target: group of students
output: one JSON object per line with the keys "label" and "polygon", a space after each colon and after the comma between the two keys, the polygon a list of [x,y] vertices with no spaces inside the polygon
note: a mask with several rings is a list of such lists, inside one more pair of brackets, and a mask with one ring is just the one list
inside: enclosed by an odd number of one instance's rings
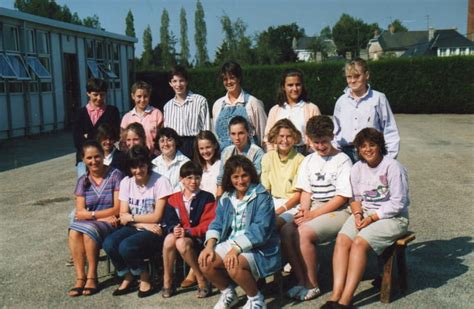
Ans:
{"label": "group of students", "polygon": [[336,239],[333,257],[333,293],[324,308],[350,308],[353,295],[363,275],[369,250],[379,254],[407,231],[409,198],[406,169],[396,160],[399,148],[399,135],[393,115],[385,95],[370,88],[368,83],[369,75],[365,61],[356,59],[346,64],[344,71],[348,86],[336,103],[333,119],[321,115],[317,106],[309,101],[301,71],[294,69],[285,71],[277,93],[277,103],[266,116],[262,102],[241,89],[242,71],[236,62],[225,63],[219,74],[228,93],[212,105],[213,129],[206,99],[188,90],[188,75],[182,67],[176,67],[170,73],[169,83],[176,95],[163,108],[164,114],[149,105],[151,87],[142,81],[132,85],[132,98],[136,106],[120,120],[118,111],[105,103],[106,83],[100,80],[90,80],[87,87],[89,102],[77,115],[73,137],[78,150],[77,161],[76,211],[69,227],[69,244],[76,272],[76,284],[67,294],[71,297],[94,294],[98,291],[97,266],[100,247],[105,250],[122,281],[112,295],[122,295],[138,290],[138,297],[147,297],[155,292],[144,260],[162,254],[164,272],[162,297],[171,297],[175,292],[173,268],[178,252],[192,270],[181,286],[198,285],[197,298],[209,297],[212,283],[222,293],[215,308],[230,308],[238,302],[235,286],[240,286],[249,298],[244,308],[265,308],[264,298],[257,285],[257,280],[281,270],[283,260],[291,265],[297,283],[287,291],[289,297],[299,300],[311,300],[320,295],[316,244]]}

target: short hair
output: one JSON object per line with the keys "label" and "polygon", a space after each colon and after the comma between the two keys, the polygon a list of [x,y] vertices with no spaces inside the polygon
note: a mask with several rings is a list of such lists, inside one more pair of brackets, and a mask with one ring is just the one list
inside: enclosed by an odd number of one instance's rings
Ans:
{"label": "short hair", "polygon": [[181,65],[175,65],[177,66],[173,66],[171,70],[169,71],[168,80],[170,81],[172,80],[174,76],[179,76],[183,78],[187,81],[189,81],[189,76],[185,67]]}
{"label": "short hair", "polygon": [[[346,63],[344,67],[344,74],[349,73],[355,73],[360,74],[368,72],[368,67],[367,63],[364,59],[360,58],[356,58]],[[361,71],[360,71],[356,68],[359,67],[363,70]]]}
{"label": "short hair", "polygon": [[152,86],[146,82],[144,81],[137,81],[132,85],[131,89],[131,93],[134,94],[135,94],[136,91],[140,89],[143,90],[147,91],[148,94],[151,94],[152,90]]}
{"label": "short hair", "polygon": [[363,142],[370,142],[376,144],[379,148],[381,152],[382,156],[387,154],[387,150],[383,133],[374,128],[364,128],[358,133],[357,134],[353,142],[353,144],[356,148],[358,154],[361,161],[365,162],[365,161],[359,152],[360,147],[365,143]]}
{"label": "short hair", "polygon": [[150,174],[152,170],[152,166],[151,159],[149,155],[149,151],[147,147],[145,146],[139,145],[135,145],[129,149],[126,154],[126,162],[127,170],[129,174],[129,176],[131,176],[130,169],[133,168],[139,167],[145,165],[147,165],[147,169],[149,174]]}
{"label": "short hair", "polygon": [[334,133],[333,134],[334,128],[334,124],[330,117],[323,115],[317,115],[319,116],[314,116],[309,119],[306,125],[306,134],[311,141],[315,141],[317,139],[325,137],[333,137]]}
{"label": "short hair", "polygon": [[268,142],[273,143],[271,144],[276,144],[279,133],[281,129],[289,129],[291,132],[292,137],[295,139],[295,144],[299,144],[300,143],[302,138],[302,134],[289,119],[285,118],[278,120],[270,130],[268,134]]}
{"label": "short hair", "polygon": [[248,122],[246,118],[242,116],[235,116],[230,120],[228,126],[229,132],[230,134],[230,127],[234,125],[240,124],[244,125],[244,126],[248,133],[249,131],[250,133],[250,127]]}
{"label": "short hair", "polygon": [[222,182],[222,187],[225,192],[230,192],[234,190],[234,186],[232,184],[231,177],[236,171],[239,167],[243,169],[249,176],[252,184],[259,184],[259,179],[258,174],[254,165],[247,157],[240,155],[236,155],[230,157],[226,162],[224,166],[224,172]]}
{"label": "short hair", "polygon": [[202,176],[203,172],[203,170],[200,165],[197,164],[191,161],[188,161],[182,165],[180,169],[180,177],[184,178],[188,176],[193,175]]}
{"label": "short hair", "polygon": [[108,85],[106,81],[102,79],[94,78],[92,78],[88,80],[86,86],[86,90],[88,93],[95,92],[107,92],[108,88]]}
{"label": "short hair", "polygon": [[286,101],[287,103],[287,96],[284,90],[284,87],[286,80],[287,77],[299,77],[300,81],[302,85],[302,91],[298,99],[299,100],[303,100],[304,102],[308,102],[309,100],[307,93],[307,91],[304,85],[304,83],[303,72],[299,70],[294,68],[290,68],[290,69],[285,70],[281,78],[279,87],[278,87],[276,99],[276,103],[281,106],[283,106]]}
{"label": "short hair", "polygon": [[164,127],[164,128],[159,129],[156,135],[156,136],[154,145],[155,149],[162,151],[161,150],[159,146],[159,140],[161,137],[165,137],[170,138],[174,140],[176,145],[176,151],[181,145],[181,139],[177,132],[173,129],[168,127]]}
{"label": "short hair", "polygon": [[220,71],[220,77],[222,78],[226,75],[232,75],[236,77],[239,81],[241,84],[243,79],[242,70],[241,66],[236,62],[232,61],[227,61],[229,62],[224,63],[221,68]]}
{"label": "short hair", "polygon": [[103,157],[105,154],[103,149],[99,142],[97,140],[89,139],[85,141],[84,142],[81,149],[81,158],[84,158],[86,148],[96,148]]}
{"label": "short hair", "polygon": [[95,136],[96,140],[100,143],[102,141],[108,138],[116,142],[119,138],[117,130],[108,123],[101,123],[97,129],[97,132]]}
{"label": "short hair", "polygon": [[140,123],[134,122],[135,123],[131,123],[125,128],[124,133],[124,137],[126,140],[126,133],[127,135],[128,131],[131,131],[138,135],[141,140],[142,140],[143,144],[146,144],[146,135],[145,131],[143,127]]}
{"label": "short hair", "polygon": [[213,164],[218,160],[220,159],[220,146],[215,135],[210,131],[206,130],[202,130],[197,134],[193,144],[194,152],[194,154],[193,161],[201,166],[201,168],[205,169],[206,167],[206,163],[205,161],[199,153],[199,147],[198,142],[201,140],[209,140],[213,146],[214,146],[215,150],[214,154],[211,159],[211,164]]}

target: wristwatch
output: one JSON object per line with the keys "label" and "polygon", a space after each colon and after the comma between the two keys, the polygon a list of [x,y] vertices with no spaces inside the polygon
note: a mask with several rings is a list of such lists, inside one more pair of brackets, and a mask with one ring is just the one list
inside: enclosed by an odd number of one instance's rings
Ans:
{"label": "wristwatch", "polygon": [[92,220],[96,220],[95,211],[92,211],[92,212],[91,216]]}
{"label": "wristwatch", "polygon": [[133,213],[131,217],[131,222],[135,222],[135,218]]}

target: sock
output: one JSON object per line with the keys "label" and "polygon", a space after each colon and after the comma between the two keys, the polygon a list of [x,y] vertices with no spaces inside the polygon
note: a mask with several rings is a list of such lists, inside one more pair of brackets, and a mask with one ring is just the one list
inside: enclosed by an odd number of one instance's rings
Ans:
{"label": "sock", "polygon": [[248,299],[253,301],[255,300],[264,299],[264,296],[263,295],[259,290],[256,295],[252,297],[250,296],[248,296]]}
{"label": "sock", "polygon": [[225,289],[220,292],[224,294],[226,293],[229,293],[234,289],[232,285],[230,285]]}

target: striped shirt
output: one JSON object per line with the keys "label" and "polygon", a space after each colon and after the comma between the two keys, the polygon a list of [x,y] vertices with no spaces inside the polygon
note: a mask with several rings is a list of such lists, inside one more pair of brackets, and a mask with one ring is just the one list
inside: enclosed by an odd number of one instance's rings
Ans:
{"label": "striped shirt", "polygon": [[174,97],[166,103],[164,107],[164,126],[167,127],[172,128],[181,136],[195,136],[202,130],[210,130],[211,124],[208,103],[205,97],[198,94],[195,94],[189,91],[184,103],[179,103]]}
{"label": "striped shirt", "polygon": [[338,195],[349,198],[352,197],[352,192],[350,180],[350,173],[352,165],[350,158],[341,152],[333,156],[322,157],[316,153],[306,156],[299,168],[296,184],[296,188],[304,190],[305,192],[312,193],[311,200],[321,202],[326,202]]}

